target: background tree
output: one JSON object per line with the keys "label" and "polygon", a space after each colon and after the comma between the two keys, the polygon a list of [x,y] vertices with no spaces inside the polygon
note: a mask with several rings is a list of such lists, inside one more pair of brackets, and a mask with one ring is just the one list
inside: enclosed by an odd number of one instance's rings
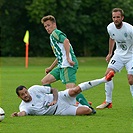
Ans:
{"label": "background tree", "polygon": [[91,1],[87,0],[63,0],[65,1],[59,0],[18,0],[20,1],[12,0],[0,0],[0,19],[1,19],[0,23],[0,27],[1,31],[0,38],[1,38],[0,45],[1,56],[24,56],[25,46],[23,42],[23,38],[26,30],[29,30],[30,34],[29,56],[53,56],[53,54],[49,44],[49,37],[40,21],[43,16],[50,14],[54,15],[57,21],[58,28],[64,32],[65,32],[68,37],[69,38],[77,56],[106,56],[108,49],[108,35],[106,29],[107,25],[112,21],[111,16],[111,12],[112,8],[117,7],[122,8],[125,12],[125,17],[124,21],[126,21],[133,24],[133,0],[95,0]]}

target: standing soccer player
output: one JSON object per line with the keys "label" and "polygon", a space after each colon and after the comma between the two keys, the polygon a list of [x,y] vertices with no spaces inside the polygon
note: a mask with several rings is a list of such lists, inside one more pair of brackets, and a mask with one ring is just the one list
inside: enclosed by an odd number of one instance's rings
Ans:
{"label": "standing soccer player", "polygon": [[[50,34],[50,44],[54,53],[56,58],[52,64],[51,65],[51,66],[45,69],[45,73],[47,74],[41,81],[43,85],[49,85],[54,82],[59,80],[63,81],[61,82],[66,85],[66,89],[72,88],[75,87],[76,78],[76,74],[78,67],[78,62],[75,55],[72,47],[70,43],[68,38],[67,37],[63,32],[57,29],[56,20],[53,15],[47,15],[49,16],[44,16],[41,20],[42,23],[48,34]],[[90,106],[87,101],[81,93],[79,94],[78,94],[76,98],[78,102],[84,105]],[[95,114],[95,110],[93,110],[94,112]]]}
{"label": "standing soccer player", "polygon": [[[106,61],[109,62],[105,75],[109,73],[109,71],[113,70],[115,73],[118,72],[125,66],[127,73],[128,82],[130,86],[130,90],[133,97],[133,26],[125,22],[123,22],[124,16],[124,12],[122,9],[118,8],[114,8],[112,11],[112,18],[113,22],[108,25],[107,28],[108,33],[110,37],[109,40],[109,52],[107,56],[106,57]],[[112,108],[112,96],[113,84],[113,80],[109,81],[111,82],[105,83],[106,99],[102,104],[96,107],[97,109]],[[112,56],[114,46],[115,46],[116,43],[116,48],[114,52],[114,55]]]}

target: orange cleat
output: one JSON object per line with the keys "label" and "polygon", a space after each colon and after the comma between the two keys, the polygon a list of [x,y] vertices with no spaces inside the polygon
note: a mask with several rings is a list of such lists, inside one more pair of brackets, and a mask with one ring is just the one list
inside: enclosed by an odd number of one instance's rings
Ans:
{"label": "orange cleat", "polygon": [[113,73],[115,72],[111,70],[105,77],[106,80],[109,81],[113,78],[115,73]]}
{"label": "orange cleat", "polygon": [[100,105],[95,108],[98,109],[103,109],[108,108],[108,109],[112,108],[112,103],[113,102],[109,103],[105,101]]}

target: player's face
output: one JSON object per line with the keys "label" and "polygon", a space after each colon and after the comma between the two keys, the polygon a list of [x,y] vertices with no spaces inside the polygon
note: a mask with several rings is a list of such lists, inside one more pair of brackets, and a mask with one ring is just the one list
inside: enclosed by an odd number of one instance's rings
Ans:
{"label": "player's face", "polygon": [[49,20],[48,19],[45,23],[44,21],[44,27],[48,33],[49,34],[51,34],[56,27],[56,23]]}
{"label": "player's face", "polygon": [[116,27],[117,28],[121,28],[123,19],[124,19],[124,15],[123,17],[119,11],[117,12],[113,12],[112,14],[112,18],[114,23]]}
{"label": "player's face", "polygon": [[19,91],[19,96],[22,100],[26,102],[30,102],[32,99],[29,93],[26,88],[23,88],[23,89]]}

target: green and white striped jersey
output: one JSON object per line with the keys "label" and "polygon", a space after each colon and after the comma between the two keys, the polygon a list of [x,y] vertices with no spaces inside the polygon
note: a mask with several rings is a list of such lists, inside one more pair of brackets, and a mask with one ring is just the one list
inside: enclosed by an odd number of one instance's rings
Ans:
{"label": "green and white striped jersey", "polygon": [[[63,42],[64,42],[64,41],[67,37],[63,32],[57,29],[56,29],[51,33],[50,38],[50,44],[55,55],[58,60],[58,67],[62,68],[69,67],[74,67],[72,66],[68,63],[68,62],[66,58],[66,53]],[[75,62],[75,65],[78,65],[78,62],[75,55],[72,47],[70,43],[70,49],[69,56],[71,60]]]}

